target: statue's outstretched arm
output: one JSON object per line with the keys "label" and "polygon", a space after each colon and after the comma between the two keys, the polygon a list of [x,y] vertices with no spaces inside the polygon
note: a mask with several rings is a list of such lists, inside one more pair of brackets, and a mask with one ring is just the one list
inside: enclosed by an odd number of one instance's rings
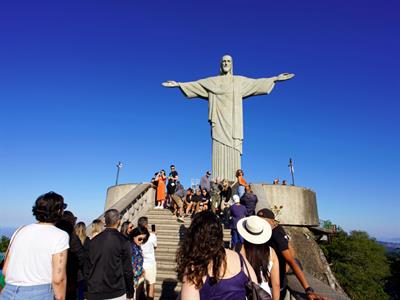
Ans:
{"label": "statue's outstretched arm", "polygon": [[178,82],[169,80],[170,81],[166,81],[161,84],[165,87],[170,87],[168,88],[175,87],[179,87],[179,86]]}
{"label": "statue's outstretched arm", "polygon": [[283,73],[281,74],[277,76],[276,76],[274,81],[284,81],[292,78],[296,75],[292,73]]}

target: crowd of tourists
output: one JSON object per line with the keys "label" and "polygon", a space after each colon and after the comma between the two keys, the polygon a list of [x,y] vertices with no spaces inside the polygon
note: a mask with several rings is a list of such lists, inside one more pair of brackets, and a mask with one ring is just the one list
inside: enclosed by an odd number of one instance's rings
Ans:
{"label": "crowd of tourists", "polygon": [[104,214],[104,218],[94,220],[89,231],[84,222],[79,222],[72,212],[65,210],[67,206],[62,196],[52,191],[37,198],[32,210],[37,223],[19,227],[12,237],[5,258],[3,269],[3,275],[5,279],[5,285],[0,294],[0,300],[82,300],[125,299],[148,300],[154,299],[154,287],[156,280],[156,270],[155,249],[157,245],[157,239],[154,232],[149,230],[147,217],[140,217],[137,225],[127,221],[121,224],[121,215],[116,209],[107,210]]}
{"label": "crowd of tourists", "polygon": [[[285,299],[288,285],[286,273],[290,268],[300,282],[308,299],[328,299],[315,293],[295,259],[295,253],[284,230],[275,219],[274,213],[266,208],[256,211],[258,199],[245,179],[243,170],[236,171],[237,183],[226,180],[210,180],[211,172],[207,171],[201,179],[199,188],[185,190],[180,182],[175,166],[171,165],[168,178],[164,169],[156,173],[152,181],[157,186],[156,209],[170,208],[181,222],[185,222],[184,216],[193,217],[176,253],[177,275],[182,284],[180,300],[215,300],[219,299],[240,300],[249,299],[251,293],[257,293],[261,299]],[[0,300],[45,300],[56,299],[120,300],[124,299],[153,300],[156,277],[156,265],[155,250],[158,245],[154,227],[150,229],[147,217],[141,217],[136,225],[127,220],[121,224],[121,214],[115,209],[106,210],[103,218],[94,220],[88,230],[83,222],[78,222],[74,214],[66,209],[63,196],[50,192],[38,197],[32,209],[37,223],[20,227],[13,235],[6,255],[3,271],[6,284],[0,295]],[[231,241],[229,246],[223,240],[223,226],[231,229]]]}

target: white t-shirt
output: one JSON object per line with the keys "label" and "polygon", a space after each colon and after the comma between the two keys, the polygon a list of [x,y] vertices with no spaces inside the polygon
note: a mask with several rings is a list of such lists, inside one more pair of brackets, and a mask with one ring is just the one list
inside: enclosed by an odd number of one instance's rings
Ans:
{"label": "white t-shirt", "polygon": [[12,238],[12,244],[9,253],[9,261],[7,270],[6,283],[21,286],[28,286],[44,284],[49,284],[52,280],[52,255],[59,253],[69,248],[69,237],[67,233],[49,224],[31,224],[24,227],[15,234]]}
{"label": "white t-shirt", "polygon": [[144,260],[143,265],[144,269],[152,267],[156,264],[155,255],[155,247],[157,247],[157,238],[155,234],[151,232],[149,238],[147,242],[141,245]]}

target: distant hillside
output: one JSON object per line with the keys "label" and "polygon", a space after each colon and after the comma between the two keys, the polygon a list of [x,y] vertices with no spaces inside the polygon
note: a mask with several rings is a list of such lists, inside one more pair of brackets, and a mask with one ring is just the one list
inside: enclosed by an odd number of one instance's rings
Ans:
{"label": "distant hillside", "polygon": [[387,251],[391,252],[396,251],[400,251],[400,243],[396,242],[379,242],[379,244],[383,245],[386,249]]}
{"label": "distant hillside", "polygon": [[11,227],[0,227],[0,237],[2,236],[6,236],[10,238],[17,228]]}

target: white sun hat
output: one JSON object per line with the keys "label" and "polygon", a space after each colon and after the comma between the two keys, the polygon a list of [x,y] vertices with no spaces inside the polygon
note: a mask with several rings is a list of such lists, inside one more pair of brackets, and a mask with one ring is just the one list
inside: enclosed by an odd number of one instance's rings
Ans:
{"label": "white sun hat", "polygon": [[270,224],[265,220],[257,216],[251,216],[244,218],[240,219],[237,224],[237,229],[240,235],[247,241],[253,244],[262,244],[268,241],[271,237],[272,233],[272,229]]}

